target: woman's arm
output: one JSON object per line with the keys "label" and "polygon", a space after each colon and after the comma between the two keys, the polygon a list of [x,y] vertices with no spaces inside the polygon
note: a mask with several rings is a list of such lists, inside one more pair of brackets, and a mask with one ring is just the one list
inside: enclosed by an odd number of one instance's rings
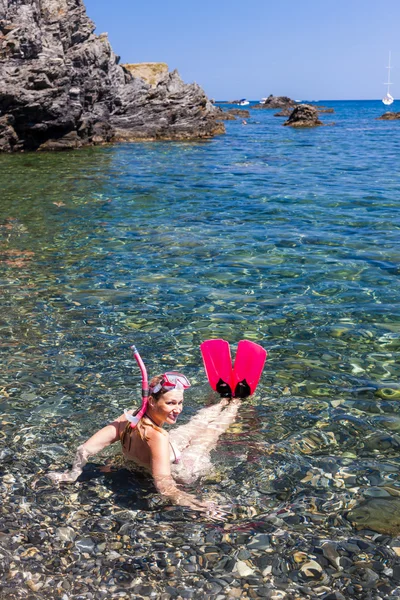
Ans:
{"label": "woman's arm", "polygon": [[51,472],[47,474],[49,478],[56,482],[74,482],[80,475],[89,457],[96,454],[111,444],[119,440],[119,434],[121,425],[126,421],[126,417],[122,415],[118,419],[98,431],[78,448],[76,454],[73,464],[72,469],[64,472]]}

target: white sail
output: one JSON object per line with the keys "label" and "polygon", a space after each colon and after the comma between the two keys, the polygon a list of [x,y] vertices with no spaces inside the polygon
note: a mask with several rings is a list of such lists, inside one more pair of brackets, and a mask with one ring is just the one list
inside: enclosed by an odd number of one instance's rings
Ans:
{"label": "white sail", "polygon": [[390,80],[391,60],[391,52],[389,52],[389,63],[387,68],[388,70],[388,81],[383,85],[387,85],[387,91],[386,95],[382,98],[382,102],[387,106],[391,105],[394,101],[394,97],[391,95],[390,90],[390,85],[391,87],[392,83]]}

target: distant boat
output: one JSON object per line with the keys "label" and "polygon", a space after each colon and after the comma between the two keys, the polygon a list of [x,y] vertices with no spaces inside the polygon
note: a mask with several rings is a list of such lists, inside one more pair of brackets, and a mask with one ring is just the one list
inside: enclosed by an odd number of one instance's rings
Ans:
{"label": "distant boat", "polygon": [[238,101],[238,105],[242,106],[249,105],[250,103],[249,101],[245,99],[242,99]]}
{"label": "distant boat", "polygon": [[390,93],[390,85],[391,87],[392,83],[390,80],[391,60],[391,52],[389,52],[389,63],[387,68],[388,70],[388,81],[383,85],[387,85],[387,92],[385,96],[383,97],[382,101],[385,105],[389,106],[390,105],[394,102],[394,98]]}

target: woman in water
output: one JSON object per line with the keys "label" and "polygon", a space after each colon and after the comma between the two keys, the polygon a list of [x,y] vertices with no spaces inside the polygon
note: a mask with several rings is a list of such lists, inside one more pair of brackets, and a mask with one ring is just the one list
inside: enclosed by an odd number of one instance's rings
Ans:
{"label": "woman in water", "polygon": [[225,513],[212,502],[200,501],[194,496],[180,489],[176,483],[192,483],[211,469],[210,452],[215,446],[220,435],[226,431],[235,418],[241,401],[237,399],[228,400],[224,399],[215,405],[201,409],[189,422],[168,433],[163,428],[164,424],[174,425],[183,408],[183,391],[191,385],[184,375],[175,373],[166,373],[155,377],[150,382],[149,388],[150,394],[146,412],[136,425],[135,420],[132,416],[133,411],[127,411],[114,421],[97,432],[78,448],[72,469],[62,473],[55,472],[49,473],[49,477],[55,482],[74,482],[80,475],[89,458],[115,442],[120,441],[124,458],[148,470],[151,474],[158,492],[164,497],[175,504],[204,512],[215,518],[221,518]]}

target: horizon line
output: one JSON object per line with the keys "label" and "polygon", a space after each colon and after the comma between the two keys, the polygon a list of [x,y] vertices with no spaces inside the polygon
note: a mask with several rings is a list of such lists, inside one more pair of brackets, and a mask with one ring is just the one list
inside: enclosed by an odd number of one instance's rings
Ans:
{"label": "horizon line", "polygon": [[[382,102],[382,98],[371,98],[349,99],[325,99],[317,99],[309,100],[311,99],[293,100],[298,103],[305,102],[314,102],[312,103],[319,102],[356,102],[365,101],[378,102]],[[237,102],[234,100],[227,100],[215,100],[215,102],[224,103],[228,103]],[[247,100],[250,102],[256,102],[260,103],[260,100]],[[394,98],[394,103],[396,100]]]}

